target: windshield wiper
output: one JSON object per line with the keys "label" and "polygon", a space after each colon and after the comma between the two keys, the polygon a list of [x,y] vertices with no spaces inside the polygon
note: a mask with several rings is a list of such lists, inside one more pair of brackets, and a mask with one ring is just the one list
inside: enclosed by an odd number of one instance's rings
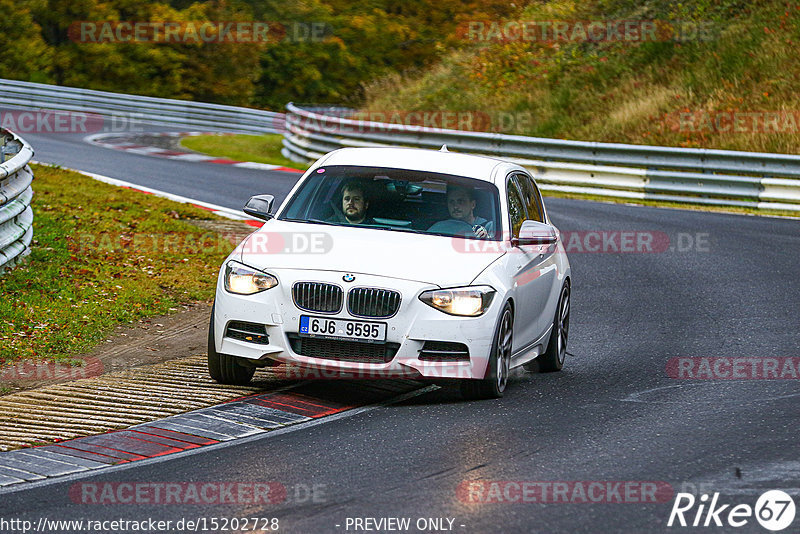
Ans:
{"label": "windshield wiper", "polygon": [[343,226],[342,224],[333,222],[316,219],[301,219],[289,218],[285,218],[280,220],[282,220],[290,222],[309,223],[328,225],[335,226]]}
{"label": "windshield wiper", "polygon": [[426,230],[407,227],[394,226],[382,225],[366,225],[362,227],[368,228],[372,228],[383,229],[400,232],[405,232],[418,234],[423,235],[437,236],[450,237],[462,237],[460,236],[451,234],[435,232],[431,232]]}
{"label": "windshield wiper", "polygon": [[365,228],[375,229],[396,230],[398,231],[417,232],[417,230],[412,229],[404,227],[397,227],[388,225],[374,224],[366,224],[361,226]]}

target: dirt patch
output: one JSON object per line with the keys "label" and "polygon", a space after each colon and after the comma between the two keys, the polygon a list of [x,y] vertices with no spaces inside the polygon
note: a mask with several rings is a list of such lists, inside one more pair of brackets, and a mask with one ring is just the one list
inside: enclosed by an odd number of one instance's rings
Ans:
{"label": "dirt patch", "polygon": [[211,309],[211,303],[199,302],[183,306],[177,313],[140,320],[137,324],[117,327],[107,339],[90,352],[79,355],[74,359],[85,361],[85,366],[68,367],[45,362],[18,362],[10,366],[0,368],[0,385],[3,389],[0,394],[4,395],[51,385],[166,361],[206,353],[207,331]]}

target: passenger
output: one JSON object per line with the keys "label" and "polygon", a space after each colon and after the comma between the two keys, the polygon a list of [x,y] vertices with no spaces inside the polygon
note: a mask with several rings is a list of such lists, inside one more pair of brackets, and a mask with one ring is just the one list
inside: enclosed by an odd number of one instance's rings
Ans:
{"label": "passenger", "polygon": [[473,235],[480,238],[487,238],[492,230],[493,223],[481,217],[475,215],[476,199],[473,189],[449,184],[447,190],[447,205],[451,219],[435,223],[427,230],[436,233],[463,235]]}

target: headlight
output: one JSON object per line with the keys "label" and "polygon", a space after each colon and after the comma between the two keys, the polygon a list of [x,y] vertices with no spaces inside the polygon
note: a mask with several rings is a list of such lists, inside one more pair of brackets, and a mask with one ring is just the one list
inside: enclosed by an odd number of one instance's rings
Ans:
{"label": "headlight", "polygon": [[419,296],[420,300],[433,307],[448,314],[463,316],[480,316],[488,309],[495,294],[495,290],[488,286],[475,286],[471,287],[426,291]]}
{"label": "headlight", "polygon": [[246,295],[254,294],[275,287],[278,283],[277,279],[273,276],[249,267],[235,261],[231,261],[226,264],[225,275],[225,286],[226,290],[232,293]]}

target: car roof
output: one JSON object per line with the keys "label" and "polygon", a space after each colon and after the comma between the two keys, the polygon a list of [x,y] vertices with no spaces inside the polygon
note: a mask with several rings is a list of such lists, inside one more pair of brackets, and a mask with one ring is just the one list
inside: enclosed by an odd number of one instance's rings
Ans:
{"label": "car roof", "polygon": [[500,165],[513,165],[505,161],[488,157],[426,149],[391,147],[368,148],[344,148],[331,152],[320,160],[319,166],[345,165],[396,168],[403,169],[424,171],[468,177],[492,182],[493,178],[493,171]]}

